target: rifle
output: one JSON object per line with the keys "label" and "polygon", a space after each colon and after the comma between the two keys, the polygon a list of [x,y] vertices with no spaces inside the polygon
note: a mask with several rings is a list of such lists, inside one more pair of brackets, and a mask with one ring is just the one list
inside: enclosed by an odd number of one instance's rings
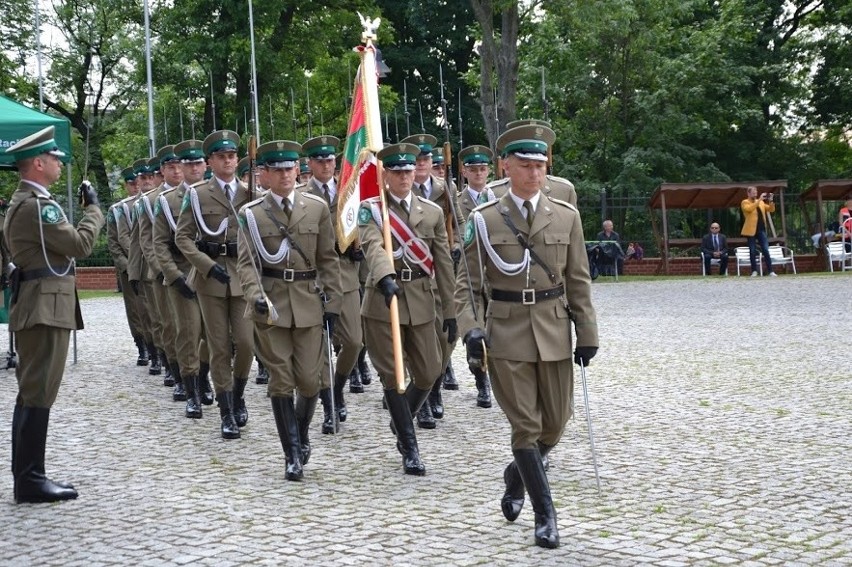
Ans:
{"label": "rifle", "polygon": [[307,104],[306,106],[307,110],[306,114],[308,119],[308,139],[312,138],[312,116],[310,104],[310,100],[309,79],[310,78],[306,77],[306,86]]}
{"label": "rifle", "polygon": [[463,189],[465,182],[463,175],[463,164],[460,155],[461,151],[464,147],[463,140],[463,129],[462,106],[461,88],[458,89],[458,116],[459,138],[459,153],[457,156],[457,168],[459,184],[458,185],[460,189]]}
{"label": "rifle", "polygon": [[[404,112],[406,124],[406,137],[410,136],[410,113],[408,109],[407,86],[405,79],[404,80]],[[397,140],[399,137],[397,133]]]}
{"label": "rifle", "polygon": [[293,139],[297,140],[299,139],[297,131],[297,122],[295,110],[294,93],[292,86],[290,88],[291,112],[292,116],[293,132]]}

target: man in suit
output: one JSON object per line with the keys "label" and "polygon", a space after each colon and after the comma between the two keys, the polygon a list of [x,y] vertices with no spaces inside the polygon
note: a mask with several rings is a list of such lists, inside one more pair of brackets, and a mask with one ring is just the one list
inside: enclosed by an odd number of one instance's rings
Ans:
{"label": "man in suit", "polygon": [[221,417],[221,436],[226,439],[240,438],[240,427],[246,426],[248,414],[243,396],[252,362],[253,350],[252,324],[245,316],[246,304],[237,274],[237,240],[239,227],[236,211],[251,200],[247,187],[236,179],[237,151],[240,140],[237,133],[229,130],[219,130],[208,135],[203,142],[203,150],[212,171],[212,177],[204,183],[187,189],[183,200],[175,234],[176,245],[197,271],[195,283],[210,355],[210,367]]}
{"label": "man in suit", "polygon": [[46,476],[44,459],[50,410],[56,399],[65,368],[71,330],[83,329],[83,323],[76,291],[74,258],[88,256],[104,222],[96,192],[86,180],[81,184],[79,193],[83,216],[76,228],[68,222],[64,212],[47,190],[60,178],[66,154],[58,148],[54,138],[54,127],[50,126],[22,139],[5,151],[13,156],[20,175],[20,182],[12,198],[5,220],[3,234],[12,261],[16,267],[12,275],[12,297],[9,316],[9,330],[16,334],[19,357],[15,371],[19,389],[13,413],[12,434],[12,467],[14,478],[14,498],[17,503],[53,502],[77,498],[77,493],[71,484],[53,481]]}
{"label": "man in suit", "polygon": [[[366,344],[370,357],[383,384],[385,398],[397,439],[397,447],[402,455],[405,475],[425,475],[425,466],[420,457],[412,417],[426,401],[434,384],[443,373],[443,359],[435,326],[436,306],[440,295],[442,339],[453,344],[457,334],[453,294],[454,278],[443,213],[439,207],[428,199],[414,195],[412,189],[416,156],[421,150],[413,144],[402,143],[384,147],[377,155],[384,167],[385,199],[395,235],[392,239],[394,249],[404,248],[399,257],[389,258],[384,246],[380,197],[361,202],[358,215],[359,234],[369,270],[365,285],[365,294],[361,312],[364,319]],[[405,361],[412,379],[403,395],[396,390],[394,355],[388,345],[392,344],[389,307],[394,296],[398,298],[400,330]]]}
{"label": "man in suit", "polygon": [[[596,315],[591,302],[591,283],[580,215],[572,205],[544,195],[542,189],[546,181],[547,150],[556,137],[551,129],[534,125],[515,128],[504,133],[499,140],[506,154],[505,166],[513,187],[503,197],[476,208],[466,226],[464,241],[467,263],[460,264],[455,297],[470,366],[483,366],[485,348],[495,396],[511,425],[511,443],[514,459],[504,470],[506,491],[500,505],[508,521],[517,519],[524,501],[524,487],[529,494],[535,514],[535,541],[538,546],[553,548],[559,545],[556,515],[542,458],[559,442],[572,410],[573,389],[570,320],[573,316],[577,338],[574,360],[587,366],[598,350]],[[484,327],[474,317],[468,288],[487,291],[490,297]]]}
{"label": "man in suit", "polygon": [[[270,377],[268,391],[280,441],[285,454],[286,468],[285,475],[288,480],[300,480],[311,453],[308,434],[320,387],[319,378],[326,355],[326,344],[322,337],[326,328],[332,334],[341,308],[342,296],[336,240],[327,199],[295,190],[300,144],[290,141],[272,141],[258,147],[258,154],[264,163],[269,193],[245,206],[240,213],[240,221],[246,233],[239,241],[238,273],[248,305],[246,314],[252,318],[259,353],[267,365]],[[293,400],[297,388],[298,398]]]}
{"label": "man in suit", "polygon": [[710,275],[711,271],[711,261],[715,259],[719,260],[719,270],[720,276],[727,276],[727,271],[728,257],[726,236],[720,233],[720,226],[717,222],[713,222],[710,227],[710,233],[705,235],[702,240],[701,250],[703,254],[704,270],[704,275]]}

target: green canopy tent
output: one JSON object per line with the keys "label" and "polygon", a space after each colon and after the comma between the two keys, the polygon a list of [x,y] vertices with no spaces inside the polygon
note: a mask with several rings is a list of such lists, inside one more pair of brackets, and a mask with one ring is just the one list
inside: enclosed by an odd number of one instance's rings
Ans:
{"label": "green canopy tent", "polygon": [[71,156],[71,128],[68,120],[43,113],[25,106],[4,96],[0,95],[0,169],[14,169],[14,159],[4,152],[19,140],[48,126],[55,125],[55,137],[57,144],[67,155]]}

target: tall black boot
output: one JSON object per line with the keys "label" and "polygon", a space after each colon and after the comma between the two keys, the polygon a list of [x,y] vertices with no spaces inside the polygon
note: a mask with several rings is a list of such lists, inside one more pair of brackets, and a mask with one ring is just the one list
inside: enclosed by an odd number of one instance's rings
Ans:
{"label": "tall black boot", "polygon": [[552,501],[548,480],[542,462],[541,454],[538,449],[515,449],[513,453],[517,467],[532,504],[535,516],[535,545],[546,548],[555,548],[559,546],[559,538],[555,508]]}
{"label": "tall black boot", "polygon": [[172,377],[174,378],[174,389],[172,395],[173,401],[185,401],[187,397],[185,386],[183,382],[183,378],[178,363],[172,362],[170,364]]}
{"label": "tall black boot", "polygon": [[32,503],[53,502],[78,498],[78,494],[71,484],[54,482],[46,477],[44,459],[50,408],[41,408],[20,407],[15,433],[16,439],[15,461],[13,466],[14,482],[14,497],[17,503]]}
{"label": "tall black boot", "polygon": [[248,380],[243,378],[234,378],[234,388],[233,392],[234,400],[234,414],[236,422],[239,427],[243,427],[247,424],[248,418],[248,413],[244,398],[244,392]]}
{"label": "tall black boot", "polygon": [[416,387],[413,382],[409,382],[405,392],[405,397],[407,401],[410,413],[417,416],[418,427],[426,429],[436,429],[436,423],[429,404],[427,401],[432,389],[422,390]]}
{"label": "tall black boot", "polygon": [[14,474],[15,468],[15,457],[17,438],[17,430],[20,413],[22,406],[16,398],[16,401],[13,412],[13,417],[11,429],[11,469]]}
{"label": "tall black boot", "polygon": [[369,385],[372,381],[372,377],[369,365],[366,360],[367,351],[366,347],[362,347],[361,351],[359,352],[358,361],[356,366],[360,375],[360,380],[363,385]]}
{"label": "tall black boot", "polygon": [[348,376],[335,373],[334,378],[334,404],[337,415],[340,422],[345,422],[348,414],[343,394],[344,387]]}
{"label": "tall black boot", "polygon": [[491,393],[490,380],[485,370],[479,369],[473,370],[473,372],[478,393],[477,398],[477,406],[483,408],[488,408],[492,407]]}
{"label": "tall black boot", "polygon": [[176,384],[176,379],[172,371],[172,363],[167,357],[164,351],[160,349],[159,351],[159,359],[162,365],[165,369],[163,384],[166,387],[172,387]]}
{"label": "tall black boot", "polygon": [[337,415],[332,406],[331,393],[331,388],[322,388],[318,394],[322,404],[324,417],[322,428],[322,434],[336,434],[339,428]]}
{"label": "tall black boot", "polygon": [[240,431],[235,419],[233,411],[233,406],[234,400],[232,391],[222,392],[216,396],[220,411],[221,423],[221,434],[224,439],[235,439],[240,438]]}
{"label": "tall black boot", "polygon": [[198,380],[198,376],[183,376],[182,379],[185,389],[185,397],[186,401],[185,416],[188,418],[197,419],[202,417],[202,410]]}
{"label": "tall black boot", "polygon": [[349,389],[350,393],[364,393],[364,387],[361,381],[360,375],[356,364],[353,368],[349,375]]}
{"label": "tall black boot", "polygon": [[425,475],[426,469],[420,457],[417,441],[408,400],[394,389],[386,389],[384,392],[392,422],[392,428],[396,431],[397,441],[397,447],[403,457],[403,466],[405,474],[420,476]]}
{"label": "tall black boot", "polygon": [[160,375],[162,370],[161,363],[159,357],[158,350],[154,346],[152,342],[147,345],[149,356],[150,363],[149,372],[150,375]]}
{"label": "tall black boot", "polygon": [[285,454],[286,470],[285,476],[288,480],[295,481],[302,480],[303,474],[302,451],[298,425],[294,407],[294,402],[291,396],[285,397],[271,397],[272,408],[280,441]]}
{"label": "tall black boot", "polygon": [[[511,461],[504,471],[504,480],[506,487],[504,494],[501,501],[501,508],[503,513],[507,520],[514,522],[520,514],[525,500],[524,485],[515,461]],[[547,455],[554,447],[545,445],[539,442],[538,447],[543,463],[547,461]],[[548,468],[544,465],[545,470]]]}
{"label": "tall black boot", "polygon": [[137,366],[147,366],[149,361],[147,347],[143,337],[137,335],[133,337],[138,350]]}
{"label": "tall black boot", "polygon": [[215,398],[209,379],[209,364],[201,361],[198,379],[199,383],[201,398],[201,403],[204,405],[212,405]]}
{"label": "tall black boot", "polygon": [[448,363],[443,376],[443,385],[444,389],[449,390],[458,390],[459,386],[452,367],[452,361],[448,362]]}
{"label": "tall black boot", "polygon": [[442,385],[440,380],[436,380],[429,394],[428,403],[432,414],[435,419],[442,419],[444,415],[444,409],[441,392]]}
{"label": "tall black boot", "polygon": [[259,357],[255,356],[258,366],[258,372],[256,378],[256,383],[260,385],[264,385],[268,384],[269,380],[269,374],[268,370],[260,359]]}
{"label": "tall black boot", "polygon": [[295,402],[295,410],[301,445],[301,450],[302,464],[306,466],[311,455],[311,447],[309,437],[309,429],[316,407],[318,398],[318,394],[311,397],[297,396]]}

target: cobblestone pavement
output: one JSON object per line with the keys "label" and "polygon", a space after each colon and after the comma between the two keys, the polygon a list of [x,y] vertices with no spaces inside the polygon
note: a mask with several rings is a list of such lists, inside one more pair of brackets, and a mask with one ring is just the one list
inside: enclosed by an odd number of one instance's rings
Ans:
{"label": "cobblestone pavement", "polygon": [[[852,277],[838,275],[767,278],[720,278],[594,283],[603,348],[587,372],[603,493],[597,494],[579,386],[576,417],[551,455],[550,478],[558,513],[562,545],[558,550],[541,550],[533,545],[533,515],[529,501],[514,525],[500,515],[501,473],[510,456],[508,427],[499,409],[476,409],[474,387],[459,347],[454,358],[462,389],[443,393],[448,412],[435,431],[417,430],[427,477],[405,477],[382,408],[377,381],[363,394],[346,396],[351,413],[339,436],[320,435],[318,413],[312,430],[313,454],[301,484],[284,480],[284,460],[264,388],[251,382],[246,395],[251,418],[240,441],[221,440],[217,408],[205,406],[202,420],[187,420],[160,379],[137,367],[119,296],[83,302],[86,330],[78,333],[79,364],[69,366],[52,416],[47,459],[49,474],[74,482],[81,495],[77,501],[51,505],[14,505],[11,473],[0,474],[0,563],[19,565],[330,564],[427,565],[807,565],[852,565],[852,382],[849,377],[848,322]],[[0,390],[0,454],[9,455],[9,425],[16,387],[10,370]]]}

